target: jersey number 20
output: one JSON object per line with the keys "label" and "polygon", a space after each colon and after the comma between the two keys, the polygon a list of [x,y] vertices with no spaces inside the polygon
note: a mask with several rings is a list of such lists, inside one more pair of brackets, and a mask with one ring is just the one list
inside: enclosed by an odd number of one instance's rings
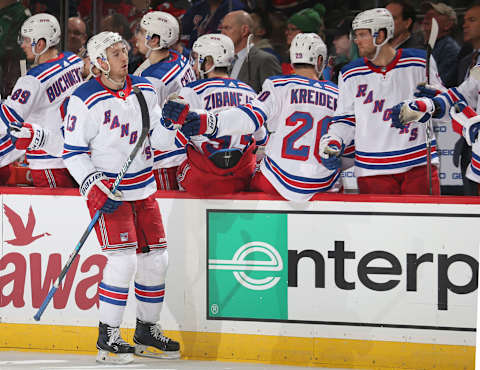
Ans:
{"label": "jersey number 20", "polygon": [[315,130],[315,140],[314,155],[318,162],[321,163],[321,159],[319,155],[319,143],[322,133],[322,128],[329,117],[325,117],[317,122],[316,127],[314,127],[314,120],[310,113],[296,111],[287,118],[285,124],[288,126],[298,126],[283,138],[282,153],[282,157],[285,158],[295,160],[304,161],[308,160],[310,153],[310,145],[303,145],[297,146],[295,145],[297,141],[313,129]]}

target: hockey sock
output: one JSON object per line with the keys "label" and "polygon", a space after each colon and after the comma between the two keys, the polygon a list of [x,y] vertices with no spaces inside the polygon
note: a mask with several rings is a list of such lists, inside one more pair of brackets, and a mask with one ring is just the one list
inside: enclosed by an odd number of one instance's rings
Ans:
{"label": "hockey sock", "polygon": [[113,253],[108,253],[108,260],[103,272],[103,279],[99,286],[99,321],[113,327],[119,327],[121,324],[128,297],[129,284],[133,276],[135,267],[136,259],[135,250],[131,250]]}
{"label": "hockey sock", "polygon": [[158,322],[163,303],[165,291],[165,278],[168,265],[168,253],[166,249],[154,250],[148,253],[140,254],[137,257],[137,272],[135,278],[135,294],[137,301],[137,318],[145,322],[153,323]]}

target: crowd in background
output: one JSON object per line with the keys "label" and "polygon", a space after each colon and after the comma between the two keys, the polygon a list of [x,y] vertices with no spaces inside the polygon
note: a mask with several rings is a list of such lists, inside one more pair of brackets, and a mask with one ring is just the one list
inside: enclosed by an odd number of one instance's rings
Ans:
{"label": "crowd in background", "polygon": [[[233,68],[234,77],[249,84],[258,92],[267,75],[293,73],[288,51],[293,37],[299,33],[318,33],[327,44],[329,58],[322,77],[337,83],[339,70],[345,65],[358,57],[358,51],[350,36],[352,18],[361,10],[383,5],[392,13],[395,23],[395,34],[391,43],[396,48],[425,48],[425,42],[430,32],[431,18],[435,17],[439,23],[439,35],[433,54],[437,63],[440,76],[446,87],[456,86],[462,82],[472,57],[472,46],[469,34],[463,32],[463,16],[469,5],[469,1],[454,1],[443,3],[422,1],[414,3],[407,0],[370,1],[258,0],[174,0],[170,1],[154,0],[129,0],[125,1],[109,0],[77,0],[68,2],[68,32],[63,37],[63,49],[84,57],[86,41],[94,33],[106,30],[117,32],[129,43],[129,72],[133,73],[144,59],[135,44],[135,32],[142,16],[149,11],[156,10],[168,12],[180,20],[181,38],[174,48],[180,53],[187,57],[194,42],[200,35],[222,31],[233,39],[236,50],[252,44],[272,57],[254,69],[265,68],[265,75],[252,76],[252,72]],[[0,93],[3,99],[9,95],[22,70],[20,61],[25,58],[17,42],[20,25],[32,14],[47,12],[62,20],[61,1],[0,0],[0,41],[2,45],[0,52]],[[241,32],[229,34],[226,14],[243,9],[252,15],[253,23],[245,22],[250,37],[241,36]],[[460,139],[456,149],[456,159],[468,162],[468,149]],[[12,173],[9,184],[28,183],[20,170]],[[100,21],[95,25],[94,10],[100,15]],[[235,24],[241,24],[241,19],[235,17]]]}

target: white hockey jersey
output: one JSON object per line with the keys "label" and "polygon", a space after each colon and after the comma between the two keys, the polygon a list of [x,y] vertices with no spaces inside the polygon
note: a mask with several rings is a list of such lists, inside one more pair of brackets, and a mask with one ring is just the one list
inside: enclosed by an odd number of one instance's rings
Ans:
{"label": "white hockey jersey", "polygon": [[72,175],[81,186],[84,180],[92,173],[96,171],[101,171],[109,178],[114,180],[133,149],[140,135],[142,126],[140,105],[131,87],[136,86],[143,92],[149,109],[151,133],[134,159],[118,188],[123,194],[123,199],[129,201],[147,198],[157,190],[152,170],[153,166],[153,155],[152,148],[165,150],[174,148],[176,130],[169,130],[160,124],[161,110],[158,104],[156,91],[146,78],[128,75],[124,90],[113,91],[103,86],[99,78],[90,80],[78,88],[71,97],[68,103],[64,124],[65,128],[65,141],[63,158],[68,169]]}
{"label": "white hockey jersey", "polygon": [[[167,98],[172,94],[178,94],[181,88],[191,82],[195,81],[195,74],[192,68],[186,59],[175,51],[171,50],[168,58],[152,65],[148,59],[138,67],[134,74],[140,76],[147,78],[156,89],[160,106],[162,107]],[[185,160],[186,156],[185,148],[179,148],[172,151],[165,151],[155,150],[154,155],[154,168],[168,168],[178,166]]]}
{"label": "white hockey jersey", "polygon": [[[16,83],[12,93],[1,106],[0,117],[6,126],[13,121],[33,123],[46,129],[53,134],[57,140],[63,140],[62,127],[62,118],[60,112],[60,107],[64,100],[71,95],[76,88],[83,82],[82,76],[83,62],[79,57],[70,52],[64,52],[55,58],[30,69],[26,75],[19,78]],[[64,168],[65,166],[61,157],[55,157],[42,150],[27,151],[28,166],[33,169]],[[7,144],[8,140],[2,143]]]}
{"label": "white hockey jersey", "polygon": [[[323,127],[325,132],[329,117],[333,116],[337,103],[338,90],[335,84],[327,81],[313,80],[297,75],[271,77],[264,81],[262,91],[256,99],[251,103],[233,110],[218,113],[219,127],[217,136],[223,135],[232,128],[246,132],[251,132],[265,124],[270,134],[265,151],[265,157],[262,161],[260,167],[261,172],[284,198],[294,201],[307,201],[317,192],[338,190],[341,185],[338,181],[340,174],[339,170],[329,170],[323,166],[318,151],[318,147]],[[235,122],[234,126],[229,122]]]}
{"label": "white hockey jersey", "polygon": [[[229,108],[247,104],[256,98],[257,94],[250,86],[238,80],[227,78],[211,78],[197,81],[189,84],[185,87],[181,89],[179,95],[187,101],[191,109],[202,109],[216,113]],[[196,148],[200,152],[208,156],[212,155],[219,150],[234,149],[238,149],[242,151],[252,142],[252,134],[246,134],[244,135],[229,135],[210,139],[202,135],[190,137],[190,141]],[[267,133],[265,127],[261,126],[253,135],[256,141],[257,145],[264,145],[267,139]],[[235,122],[230,122],[230,124],[235,124]]]}
{"label": "white hockey jersey", "polygon": [[[470,75],[460,86],[450,89],[445,93],[441,94],[440,96],[444,101],[446,103],[445,116],[447,116],[451,106],[460,100],[466,101],[468,105],[474,108],[478,115],[480,112],[480,101],[479,97],[480,93],[480,81],[470,74]],[[478,140],[472,144],[472,157],[471,162],[467,169],[466,176],[473,181],[480,183],[480,140]]]}
{"label": "white hockey jersey", "polygon": [[[339,80],[339,95],[338,106],[328,132],[343,138],[344,142],[349,142],[353,137],[355,142],[355,173],[357,177],[401,173],[405,172],[416,166],[425,165],[427,161],[426,142],[426,132],[424,124],[414,123],[403,129],[398,129],[391,126],[391,107],[405,100],[414,98],[413,94],[417,85],[426,80],[426,51],[414,49],[398,49],[393,61],[385,67],[377,67],[367,60],[362,58],[352,62],[343,68]],[[435,62],[432,57],[431,62],[431,84],[442,85]],[[432,140],[432,164],[439,164],[436,140]]]}

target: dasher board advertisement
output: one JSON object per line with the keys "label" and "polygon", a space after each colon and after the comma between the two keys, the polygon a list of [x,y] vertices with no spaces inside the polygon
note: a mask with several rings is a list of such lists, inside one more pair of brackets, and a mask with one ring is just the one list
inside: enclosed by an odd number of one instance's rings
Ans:
{"label": "dasher board advertisement", "polygon": [[217,210],[207,210],[207,320],[245,320],[320,324],[331,325],[462,331],[475,332],[476,302],[475,290],[478,284],[478,242],[471,232],[480,228],[478,215],[464,214],[381,212]]}

